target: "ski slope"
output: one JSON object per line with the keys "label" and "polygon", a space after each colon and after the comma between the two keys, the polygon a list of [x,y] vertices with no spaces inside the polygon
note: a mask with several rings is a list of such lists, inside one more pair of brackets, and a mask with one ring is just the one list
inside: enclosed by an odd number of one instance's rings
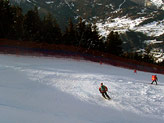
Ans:
{"label": "ski slope", "polygon": [[[70,59],[46,57],[18,56],[10,55],[0,55],[0,122],[5,123],[53,123],[57,122],[62,123],[164,123],[164,75],[157,74],[159,81],[159,86],[149,84],[151,81],[151,75],[155,73],[147,73],[139,71],[135,74],[133,70],[125,69],[103,64],[81,60],[79,61]],[[101,82],[103,82],[109,89],[108,93],[112,99],[109,101],[102,98],[98,90]]]}

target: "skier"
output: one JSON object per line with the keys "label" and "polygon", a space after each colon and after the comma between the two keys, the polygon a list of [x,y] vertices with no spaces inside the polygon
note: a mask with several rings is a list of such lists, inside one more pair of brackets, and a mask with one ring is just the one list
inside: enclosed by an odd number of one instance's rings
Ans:
{"label": "skier", "polygon": [[152,85],[155,81],[157,86],[157,82],[158,80],[157,75],[152,75],[152,83],[151,83]]}
{"label": "skier", "polygon": [[99,88],[99,90],[102,95],[105,99],[111,99],[108,95],[107,93],[108,89],[105,85],[104,86],[102,82],[101,85]]}

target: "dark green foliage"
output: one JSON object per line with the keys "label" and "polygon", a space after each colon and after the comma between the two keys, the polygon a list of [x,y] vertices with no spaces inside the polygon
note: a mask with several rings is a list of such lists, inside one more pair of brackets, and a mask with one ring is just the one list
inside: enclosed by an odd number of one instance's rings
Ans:
{"label": "dark green foliage", "polygon": [[88,49],[92,49],[101,50],[103,46],[102,40],[100,39],[100,35],[98,33],[96,25],[92,26],[91,24],[85,24],[87,23],[80,18],[79,22],[76,27],[76,36],[79,43],[78,46],[83,47]]}
{"label": "dark green foliage", "polygon": [[83,21],[81,17],[79,20],[79,22],[76,27],[76,35],[77,33],[76,37],[77,35],[78,45],[80,47],[85,47],[86,43],[86,39],[85,41],[86,36],[84,35],[88,35],[85,33],[87,32],[87,28],[84,21]]}
{"label": "dark green foliage", "polygon": [[5,0],[6,1],[2,0],[0,2],[0,18],[1,16],[0,21],[0,38],[4,38],[17,39],[21,39],[21,38],[23,34],[23,20],[22,9],[18,7],[12,6],[9,4],[9,1]]}
{"label": "dark green foliage", "polygon": [[12,39],[17,39],[21,40],[23,35],[23,24],[24,16],[22,14],[22,9],[18,7],[12,6],[11,11],[12,15],[11,19],[12,17],[12,23],[9,30],[9,36],[8,37]]}
{"label": "dark green foliage", "polygon": [[35,6],[35,9],[33,10],[28,11],[26,15],[25,13],[24,22],[24,26],[23,24],[24,28],[24,39],[27,40],[34,41],[38,41],[40,34],[40,30],[41,22],[38,12],[37,8]]}
{"label": "dark green foliage", "polygon": [[105,51],[115,55],[121,55],[123,51],[122,50],[122,41],[119,36],[117,32],[113,32],[113,30],[107,37],[106,44],[105,42],[106,48],[105,46]]}
{"label": "dark green foliage", "polygon": [[96,49],[102,51],[103,51],[104,48],[102,47],[104,47],[103,42],[103,41],[98,33],[98,31],[96,25],[92,26],[94,27],[90,27],[91,31],[90,36],[89,34],[90,38],[89,47],[92,49]]}
{"label": "dark green foliage", "polygon": [[12,21],[12,17],[11,6],[9,5],[9,1],[7,1],[1,0],[0,3],[0,38],[4,38],[7,37],[7,36],[9,32],[8,31],[11,27]]}
{"label": "dark green foliage", "polygon": [[76,30],[74,25],[71,19],[69,19],[68,27],[66,27],[63,37],[63,43],[67,45],[73,45],[77,46],[78,44],[78,42],[76,34]]}
{"label": "dark green foliage", "polygon": [[64,44],[72,45],[85,48],[90,49],[95,49],[100,50],[102,47],[102,40],[101,40],[97,30],[97,27],[95,26],[90,25],[92,24],[86,24],[86,22],[82,20],[82,17],[81,19],[80,17],[79,22],[77,25],[73,25],[73,24],[71,20],[69,20],[69,24],[65,31],[64,35],[63,36]]}
{"label": "dark green foliage", "polygon": [[130,30],[125,33],[123,34],[120,34],[120,38],[125,42],[127,42],[123,44],[123,47],[124,51],[129,52],[133,51],[133,52],[137,50],[137,49],[144,48],[145,48],[145,46],[144,41],[147,40],[151,40],[151,38],[140,32],[135,32]]}
{"label": "dark green foliage", "polygon": [[124,54],[124,57],[135,60],[142,62],[152,63],[155,64],[153,59],[152,58],[152,57],[147,54],[143,54],[145,55],[135,52],[133,53],[128,53]]}
{"label": "dark green foliage", "polygon": [[54,43],[58,44],[61,43],[61,35],[62,37],[61,31],[56,21],[52,16],[53,15],[49,14],[45,17],[44,17],[41,28],[41,33],[39,38],[41,42]]}

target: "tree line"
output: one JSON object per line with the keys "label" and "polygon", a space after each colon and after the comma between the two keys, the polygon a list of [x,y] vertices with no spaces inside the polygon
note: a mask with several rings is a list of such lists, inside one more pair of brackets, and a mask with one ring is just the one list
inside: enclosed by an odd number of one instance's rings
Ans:
{"label": "tree line", "polygon": [[74,24],[70,18],[68,21],[68,25],[63,32],[61,30],[55,18],[50,14],[49,14],[42,18],[40,18],[37,7],[36,7],[32,10],[30,10],[25,14],[22,13],[22,9],[20,7],[12,5],[7,0],[3,0],[1,1],[0,2],[0,17],[1,15],[0,22],[0,38],[5,38],[17,40],[28,41],[44,42],[52,44],[60,44],[71,45],[84,48],[97,50],[105,52],[108,52],[117,55],[121,55],[122,51],[122,41],[119,37],[119,34],[115,32],[111,32],[106,38],[100,36],[98,31],[96,25],[90,24],[91,23],[87,23],[81,18],[79,18],[78,24]]}
{"label": "tree line", "polygon": [[42,18],[39,15],[39,13],[37,7],[31,10],[24,14],[23,13],[21,8],[17,6],[11,5],[8,0],[1,0],[0,3],[0,38],[4,38],[25,41],[32,41],[40,43],[43,42],[43,43],[56,44],[63,44],[69,46],[81,47],[82,48],[95,50],[112,54],[119,56],[122,56],[127,58],[134,59],[151,63],[153,63],[153,62],[152,58],[147,55],[144,56],[137,53],[124,53],[123,50],[123,42],[120,38],[120,35],[116,32],[111,31],[107,36],[108,37],[102,37],[99,33],[97,28],[95,24],[88,23],[81,18],[79,18],[79,20],[75,25],[70,18],[68,21],[68,26],[64,28],[66,30],[62,31],[57,22],[55,18],[50,14],[49,14]]}

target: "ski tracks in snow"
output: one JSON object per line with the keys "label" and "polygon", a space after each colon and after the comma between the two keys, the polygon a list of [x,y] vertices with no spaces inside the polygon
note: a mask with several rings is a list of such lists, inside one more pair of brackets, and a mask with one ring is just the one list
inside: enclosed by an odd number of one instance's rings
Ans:
{"label": "ski tracks in snow", "polygon": [[[8,66],[9,68],[18,70],[23,72],[29,76],[29,79],[51,86],[54,86],[62,91],[70,94],[80,99],[80,100],[95,104],[101,105],[102,106],[111,107],[115,108],[119,110],[125,110],[134,112],[138,114],[148,116],[152,116],[164,119],[164,85],[152,85],[147,81],[142,81],[137,79],[133,76],[123,76],[119,74],[124,72],[120,69],[117,75],[105,72],[100,74],[97,70],[98,68],[92,72],[85,71],[84,68],[85,62],[79,63],[80,70],[75,69],[77,68],[68,67],[64,69],[64,67],[59,67],[58,64],[54,64],[54,67],[47,65],[40,65],[34,66],[36,65],[16,66]],[[108,95],[113,99],[109,101],[108,100],[104,100],[98,90],[98,89],[102,81],[109,89]],[[101,68],[107,71],[107,69],[114,70],[115,66],[110,69],[110,65],[107,67]],[[65,64],[73,66],[74,62],[75,61],[71,61],[69,64]],[[88,63],[89,65],[93,63]]]}

